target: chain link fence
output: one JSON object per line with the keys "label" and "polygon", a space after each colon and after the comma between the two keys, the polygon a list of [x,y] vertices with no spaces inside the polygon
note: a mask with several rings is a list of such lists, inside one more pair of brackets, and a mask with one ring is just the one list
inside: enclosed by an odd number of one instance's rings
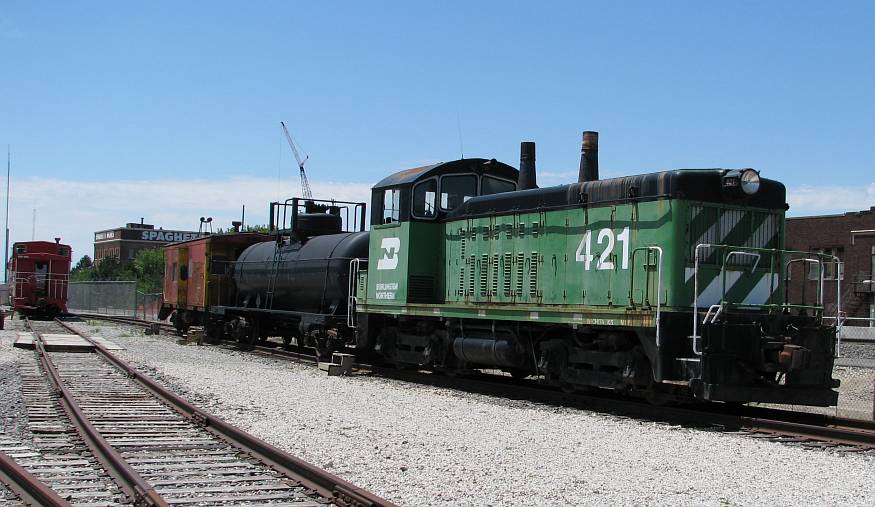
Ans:
{"label": "chain link fence", "polygon": [[862,317],[847,317],[843,316],[837,334],[840,339],[833,377],[840,379],[842,384],[839,388],[840,395],[836,413],[840,416],[853,418],[875,420],[875,319]]}
{"label": "chain link fence", "polygon": [[137,281],[86,281],[69,283],[68,292],[68,310],[73,313],[95,313],[99,314],[138,317],[149,320],[156,320],[162,301],[162,293],[145,293],[137,291]]}
{"label": "chain link fence", "polygon": [[[875,318],[843,317],[837,330],[838,339],[832,377],[842,382],[837,389],[839,393],[838,404],[833,407],[813,407],[802,405],[766,405],[775,407],[863,420],[875,420]],[[824,319],[828,323],[836,321],[834,317]]]}

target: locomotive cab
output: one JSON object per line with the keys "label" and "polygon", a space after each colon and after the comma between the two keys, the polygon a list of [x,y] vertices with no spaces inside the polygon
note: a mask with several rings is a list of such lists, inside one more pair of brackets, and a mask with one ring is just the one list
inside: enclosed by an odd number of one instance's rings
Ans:
{"label": "locomotive cab", "polygon": [[394,174],[377,183],[372,189],[371,228],[369,258],[377,260],[376,265],[369,266],[367,282],[368,294],[375,294],[375,304],[443,303],[445,293],[443,271],[444,249],[446,242],[444,223],[450,213],[469,200],[478,196],[516,191],[517,169],[498,161],[474,158],[459,160],[405,170]]}

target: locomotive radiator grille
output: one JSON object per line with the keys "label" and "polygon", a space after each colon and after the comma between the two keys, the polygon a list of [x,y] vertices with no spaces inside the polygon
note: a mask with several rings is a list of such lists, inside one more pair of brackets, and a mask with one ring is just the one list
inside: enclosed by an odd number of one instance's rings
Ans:
{"label": "locomotive radiator grille", "polygon": [[519,297],[523,296],[524,271],[525,259],[525,253],[518,253],[516,259],[516,271],[515,288],[514,295]]}
{"label": "locomotive radiator grille", "polygon": [[531,257],[530,266],[529,289],[529,294],[531,298],[536,298],[538,295],[538,268],[539,254],[536,252],[532,252]]}
{"label": "locomotive radiator grille", "polygon": [[[753,248],[778,248],[781,219],[780,213],[747,210],[727,209],[711,206],[695,205],[690,207],[689,244],[689,262],[695,259],[695,249],[697,244],[722,244]],[[716,252],[706,250],[700,260],[701,264],[717,264],[722,263]],[[734,256],[727,264],[734,266],[749,266],[754,261],[752,257]],[[772,260],[765,257],[760,260],[758,267],[769,268]]]}
{"label": "locomotive radiator grille", "polygon": [[473,254],[469,257],[468,276],[468,283],[467,288],[466,295],[473,296],[475,293],[474,284],[475,286],[475,270],[476,258]]}
{"label": "locomotive radiator grille", "polygon": [[480,264],[480,277],[479,282],[480,292],[480,296],[483,297],[487,296],[488,283],[489,265],[489,254],[482,254]]}
{"label": "locomotive radiator grille", "polygon": [[[773,262],[781,262],[763,251],[759,257],[751,255],[733,255],[726,259],[731,248],[705,248],[699,250],[698,305],[706,307],[724,300],[745,305],[761,305],[771,302],[780,285],[780,272],[771,273]],[[781,212],[729,209],[713,206],[696,205],[690,207],[688,264],[685,270],[685,289],[691,296],[694,289],[694,268],[696,245],[703,244],[737,246],[741,252],[746,248],[779,249],[783,221]],[[724,279],[719,268],[725,260],[727,268]],[[755,262],[757,271],[750,271]]]}
{"label": "locomotive radiator grille", "polygon": [[505,297],[510,297],[512,290],[512,267],[513,257],[511,253],[505,253],[503,259],[503,289]]}
{"label": "locomotive radiator grille", "polygon": [[490,285],[491,289],[489,295],[492,296],[497,296],[498,294],[499,263],[499,257],[497,253],[492,256],[491,267],[491,283]]}

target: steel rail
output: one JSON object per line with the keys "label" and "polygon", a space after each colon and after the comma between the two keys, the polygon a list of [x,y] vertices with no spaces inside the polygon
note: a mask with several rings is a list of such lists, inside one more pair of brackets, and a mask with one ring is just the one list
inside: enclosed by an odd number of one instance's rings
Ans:
{"label": "steel rail", "polygon": [[[575,405],[602,412],[632,414],[636,417],[654,420],[678,420],[695,425],[713,425],[752,432],[797,438],[840,445],[846,445],[866,449],[875,449],[875,421],[867,421],[817,414],[761,407],[742,407],[741,413],[727,413],[724,404],[715,404],[697,408],[656,406],[626,399],[611,398],[609,392],[602,396],[576,393],[560,393],[546,386],[516,381],[512,386],[514,390],[524,389],[530,393],[530,399],[547,397],[555,399],[556,394],[564,400],[559,403],[567,403],[569,399],[574,401]],[[255,345],[254,351],[260,354],[280,357],[315,364],[315,357],[293,352]],[[407,381],[433,383],[434,378],[424,379],[422,375],[416,376],[382,368],[377,365],[364,365],[357,363],[357,367],[363,367],[389,376],[402,377]],[[479,388],[485,388],[485,384],[490,384],[488,390],[502,389],[508,387],[502,377],[489,380],[467,378],[454,380],[453,384],[458,385],[461,381],[468,384],[479,383]]]}
{"label": "steel rail", "polygon": [[19,497],[24,505],[52,507],[73,507],[70,503],[63,499],[54,491],[16,462],[8,455],[0,451],[0,481]]}
{"label": "steel rail", "polygon": [[[49,359],[41,334],[34,331],[36,337],[34,344],[39,361],[53,386],[58,391],[60,403],[76,430],[101,464],[113,478],[126,495],[138,506],[170,507],[169,505],[154,489],[122,456],[100,433],[77,404],[73,395],[64,383],[54,363]],[[29,321],[25,326],[30,327]]]}
{"label": "steel rail", "polygon": [[381,506],[392,507],[394,504],[335,475],[321,469],[274,446],[226,422],[220,418],[195,406],[137,370],[99,344],[59,319],[54,319],[58,324],[92,344],[97,352],[133,380],[137,382],[184,417],[201,426],[206,430],[223,439],[240,450],[251,455],[286,476],[300,482],[305,487],[326,498],[330,498],[342,506]]}
{"label": "steel rail", "polygon": [[[357,363],[357,367],[408,381],[433,384],[437,383],[457,386],[461,384],[476,385],[482,389],[495,392],[511,388],[515,397],[525,391],[533,401],[548,398],[557,403],[566,404],[573,402],[575,406],[606,413],[620,413],[651,420],[666,420],[681,421],[693,425],[710,425],[759,433],[800,438],[839,445],[846,445],[866,449],[875,449],[875,421],[851,419],[819,414],[760,407],[741,407],[741,412],[727,413],[724,404],[705,405],[701,407],[655,406],[635,400],[612,398],[610,392],[603,395],[590,395],[578,393],[565,393],[544,385],[531,385],[533,381],[517,380],[506,381],[504,376],[486,380],[482,378],[448,378],[406,373],[376,365],[365,365]],[[306,358],[281,350],[268,347],[256,346],[254,352],[264,355],[281,357],[312,364],[315,358]],[[500,392],[506,396],[511,392]]]}

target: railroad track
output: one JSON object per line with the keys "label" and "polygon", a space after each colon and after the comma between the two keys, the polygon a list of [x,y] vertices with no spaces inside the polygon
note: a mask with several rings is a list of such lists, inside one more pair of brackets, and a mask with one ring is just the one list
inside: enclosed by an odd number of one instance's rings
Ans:
{"label": "railroad track", "polygon": [[[101,345],[90,340],[97,353],[47,351],[42,337],[49,329],[34,329],[39,338],[34,343],[40,364],[77,436],[84,442],[120,492],[117,499],[104,499],[100,505],[127,503],[138,505],[181,505],[216,506],[220,505],[375,506],[392,504],[337,477],[284,452],[192,405],[125,363]],[[63,322],[57,320],[53,325],[67,333],[80,334]],[[66,428],[56,428],[58,434],[69,434]]]}
{"label": "railroad track", "polygon": [[66,507],[72,505],[59,496],[59,494],[44,484],[41,479],[31,473],[26,467],[21,465],[9,455],[4,452],[0,451],[0,489],[0,507],[28,505],[34,505],[50,507]]}
{"label": "railroad track", "polygon": [[[655,406],[635,400],[620,398],[607,392],[595,394],[567,393],[529,379],[521,380],[492,375],[459,378],[406,372],[375,365],[356,365],[382,375],[394,377],[403,380],[498,396],[526,399],[538,402],[547,402],[618,415],[704,427],[712,427],[764,436],[775,440],[824,447],[845,447],[851,450],[875,451],[875,422],[779,409],[747,406],[735,407],[717,403],[698,406]],[[315,364],[317,358],[300,350],[291,351],[280,348],[255,345],[253,352]],[[135,325],[147,325],[143,320]],[[125,323],[116,319],[105,319]]]}

